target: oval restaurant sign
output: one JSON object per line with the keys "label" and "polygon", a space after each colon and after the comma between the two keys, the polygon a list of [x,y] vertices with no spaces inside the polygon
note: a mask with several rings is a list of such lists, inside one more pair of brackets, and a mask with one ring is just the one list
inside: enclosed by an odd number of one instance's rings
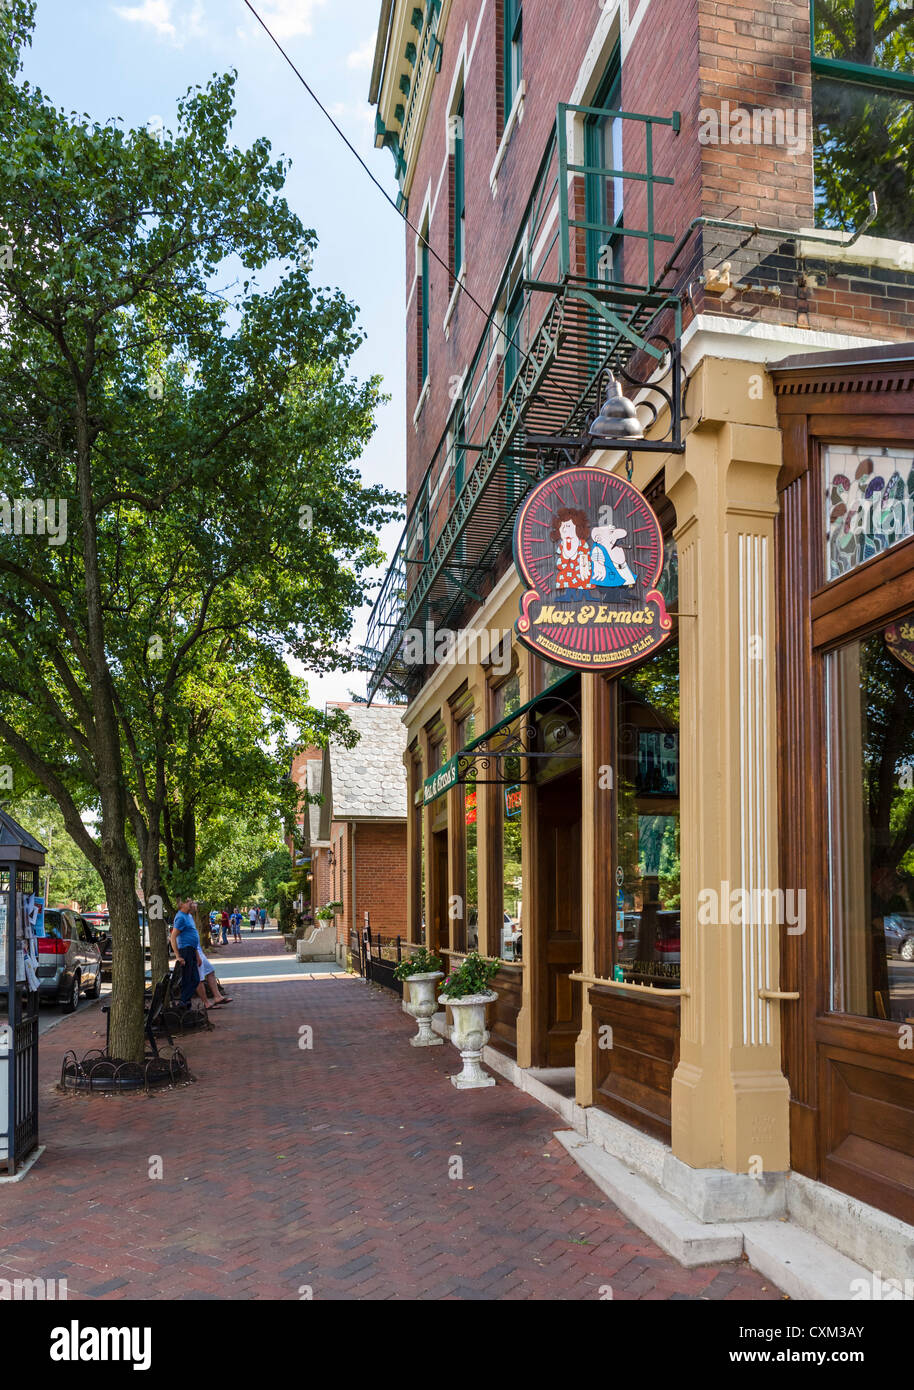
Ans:
{"label": "oval restaurant sign", "polygon": [[555,473],[538,484],[524,501],[514,528],[514,561],[528,588],[522,597],[516,635],[540,657],[581,670],[617,669],[642,659],[667,638],[673,624],[656,587],[665,559],[660,523],[645,498],[632,484],[612,474],[590,467],[572,467]]}

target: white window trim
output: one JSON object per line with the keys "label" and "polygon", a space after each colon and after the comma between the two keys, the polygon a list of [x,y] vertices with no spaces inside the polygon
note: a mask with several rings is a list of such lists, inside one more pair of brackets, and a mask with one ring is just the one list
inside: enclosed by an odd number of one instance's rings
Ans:
{"label": "white window trim", "polygon": [[446,339],[449,335],[450,322],[455,311],[460,291],[465,288],[467,271],[466,255],[463,259],[444,317],[442,326]]}
{"label": "white window trim", "polygon": [[498,176],[514,131],[521,122],[523,118],[526,89],[526,79],[522,79],[519,85],[511,111],[508,116],[493,166],[489,178],[493,198],[497,194],[497,184]]}
{"label": "white window trim", "polygon": [[416,408],[413,415],[413,424],[415,429],[418,429],[418,421],[429,395],[430,387],[430,373],[426,375]]}

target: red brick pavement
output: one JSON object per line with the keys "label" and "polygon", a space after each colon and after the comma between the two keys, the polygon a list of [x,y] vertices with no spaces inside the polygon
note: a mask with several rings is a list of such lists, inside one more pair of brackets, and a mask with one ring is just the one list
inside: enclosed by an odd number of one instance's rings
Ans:
{"label": "red brick pavement", "polygon": [[[60,1095],[55,1089],[63,1052],[98,1046],[104,1032],[101,1012],[92,1008],[60,1023],[42,1042],[42,1139],[48,1150],[22,1183],[0,1187],[0,1278],[67,1278],[69,1299],[301,1299],[419,1299],[598,1300],[671,1299],[778,1299],[781,1295],[743,1262],[685,1271],[626,1220],[585,1177],[553,1138],[558,1117],[505,1082],[484,1091],[458,1093],[446,1080],[458,1067],[453,1048],[413,1049],[406,1044],[414,1028],[394,996],[346,976],[316,976],[292,981],[237,983],[233,1004],[215,1013],[213,1033],[189,1036],[183,1044],[197,1083],[150,1096],[109,1098]],[[277,938],[246,932],[243,944],[221,952],[218,960],[279,953]],[[303,1026],[313,1030],[311,1049],[300,1047]],[[163,1178],[149,1177],[157,1157],[163,1162]],[[450,1178],[460,1158],[463,1179]]]}

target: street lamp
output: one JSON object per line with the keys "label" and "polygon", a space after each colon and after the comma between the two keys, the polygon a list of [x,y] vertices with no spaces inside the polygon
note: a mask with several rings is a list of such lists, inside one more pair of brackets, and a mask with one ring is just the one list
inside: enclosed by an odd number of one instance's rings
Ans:
{"label": "street lamp", "polygon": [[600,442],[619,441],[623,442],[633,439],[643,439],[644,433],[634,405],[629,399],[622,394],[620,386],[612,372],[609,372],[605,399],[599,413],[590,426],[589,433],[591,438]]}

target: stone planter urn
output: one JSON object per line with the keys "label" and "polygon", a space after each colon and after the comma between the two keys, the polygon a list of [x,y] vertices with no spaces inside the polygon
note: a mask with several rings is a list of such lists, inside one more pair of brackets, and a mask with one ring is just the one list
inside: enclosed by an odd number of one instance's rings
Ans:
{"label": "stone planter urn", "polygon": [[463,1069],[461,1073],[450,1078],[453,1085],[459,1089],[472,1089],[493,1086],[497,1082],[481,1066],[481,1054],[490,1036],[485,1023],[486,1007],[498,997],[494,990],[456,998],[441,996],[437,1002],[452,1009],[453,1025],[450,1032],[450,1040],[459,1051],[463,1062]]}
{"label": "stone planter urn", "polygon": [[409,1001],[406,1005],[406,1011],[418,1022],[418,1031],[409,1041],[413,1047],[424,1047],[442,1045],[444,1040],[433,1033],[430,1021],[436,1010],[435,984],[443,978],[443,972],[432,972],[415,974],[407,976],[405,981],[409,986]]}

